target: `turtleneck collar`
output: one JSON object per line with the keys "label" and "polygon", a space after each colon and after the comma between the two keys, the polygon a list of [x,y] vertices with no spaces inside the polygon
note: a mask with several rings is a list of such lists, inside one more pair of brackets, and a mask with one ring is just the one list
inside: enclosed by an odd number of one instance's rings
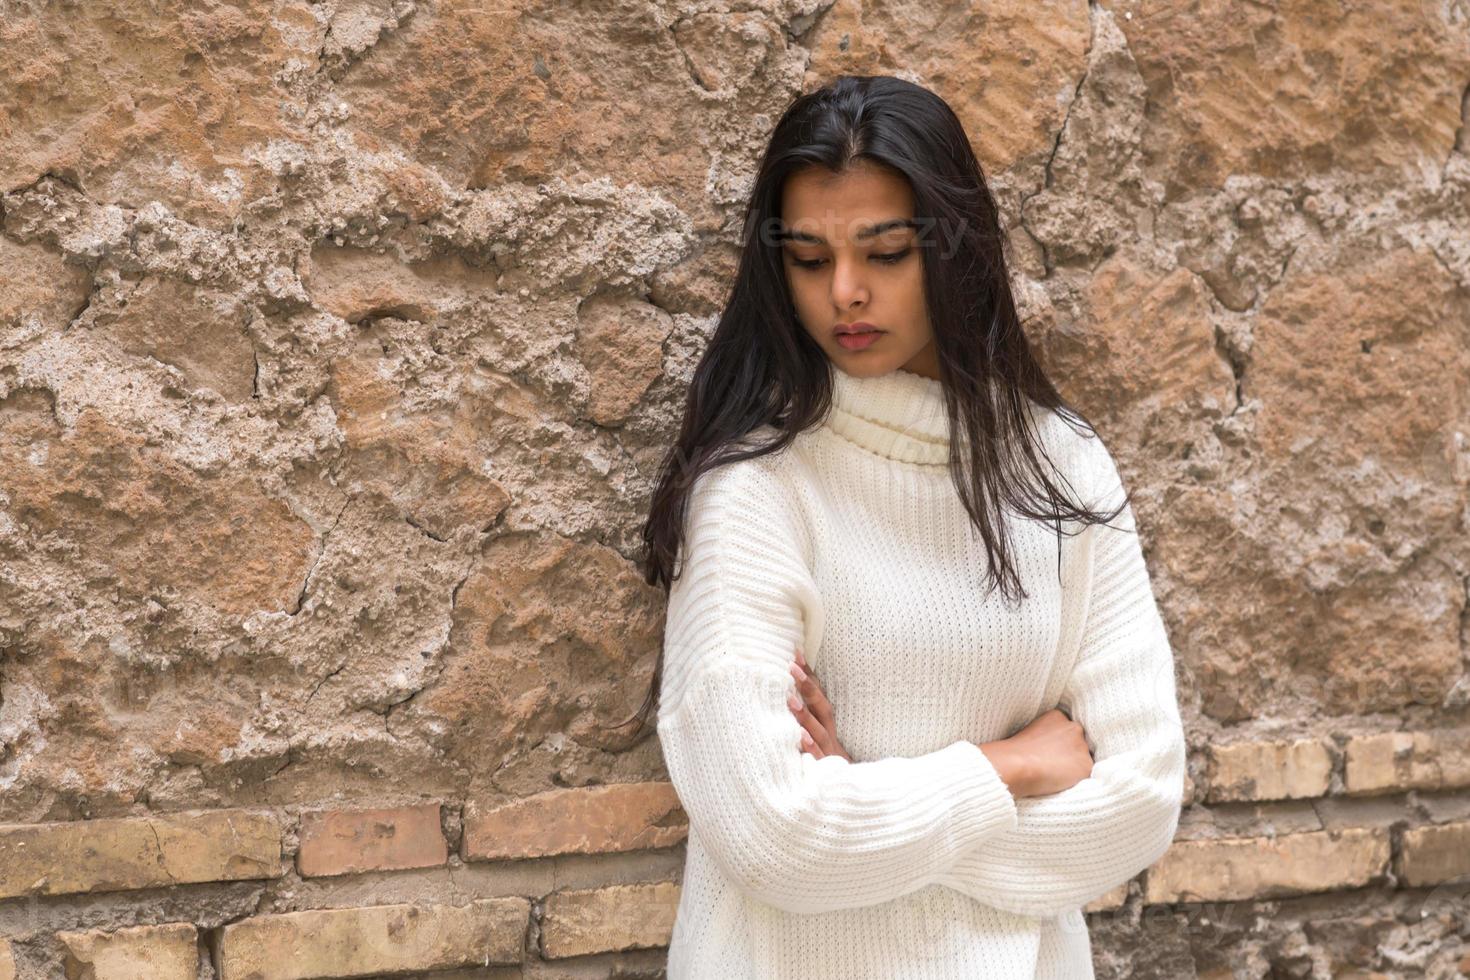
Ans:
{"label": "turtleneck collar", "polygon": [[833,405],[825,424],[834,433],[873,452],[897,461],[926,465],[948,465],[950,430],[941,382],[900,368],[876,377],[854,377],[829,362],[832,380]]}

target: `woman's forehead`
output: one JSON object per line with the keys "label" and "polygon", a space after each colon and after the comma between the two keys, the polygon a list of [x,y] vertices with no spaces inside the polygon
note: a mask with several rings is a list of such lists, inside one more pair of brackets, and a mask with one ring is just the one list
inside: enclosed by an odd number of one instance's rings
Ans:
{"label": "woman's forehead", "polygon": [[859,223],[866,221],[871,225],[896,217],[912,217],[912,191],[904,178],[882,169],[862,166],[837,175],[823,168],[809,168],[788,176],[782,190],[782,217],[790,225],[819,222],[828,227],[834,222],[855,232]]}

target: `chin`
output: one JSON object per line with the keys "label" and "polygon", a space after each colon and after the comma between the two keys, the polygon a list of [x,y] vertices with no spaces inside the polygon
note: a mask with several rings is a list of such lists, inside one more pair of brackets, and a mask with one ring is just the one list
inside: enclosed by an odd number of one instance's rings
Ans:
{"label": "chin", "polygon": [[890,358],[878,359],[853,356],[854,352],[842,350],[840,356],[834,358],[834,362],[848,374],[857,377],[875,377],[890,373],[901,367],[901,362],[897,362]]}
{"label": "chin", "polygon": [[889,350],[882,351],[870,350],[852,351],[835,344],[829,353],[835,362],[857,369],[861,368],[866,373],[882,373],[896,368],[912,359],[912,354],[901,355]]}

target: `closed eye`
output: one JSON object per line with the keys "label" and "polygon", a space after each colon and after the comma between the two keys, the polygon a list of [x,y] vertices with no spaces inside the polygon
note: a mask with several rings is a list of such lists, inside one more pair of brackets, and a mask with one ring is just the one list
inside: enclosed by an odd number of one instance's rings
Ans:
{"label": "closed eye", "polygon": [[[874,254],[869,258],[882,264],[891,265],[898,263],[912,252],[912,248],[906,248],[898,252],[892,253]],[[791,260],[794,265],[804,269],[815,269],[826,263],[826,259],[801,260],[793,257]]]}

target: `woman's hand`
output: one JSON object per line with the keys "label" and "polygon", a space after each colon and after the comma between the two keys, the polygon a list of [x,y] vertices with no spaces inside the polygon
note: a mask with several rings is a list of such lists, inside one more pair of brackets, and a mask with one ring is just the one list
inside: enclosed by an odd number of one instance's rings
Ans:
{"label": "woman's hand", "polygon": [[790,669],[796,679],[798,694],[787,703],[805,730],[802,735],[802,750],[820,759],[828,755],[834,755],[852,761],[836,737],[833,708],[804,659],[803,651],[799,647],[796,651],[796,661]]}
{"label": "woman's hand", "polygon": [[1045,712],[1009,738],[980,745],[1016,798],[1043,796],[1065,790],[1091,775],[1094,761],[1082,726],[1061,710],[1053,708]]}

